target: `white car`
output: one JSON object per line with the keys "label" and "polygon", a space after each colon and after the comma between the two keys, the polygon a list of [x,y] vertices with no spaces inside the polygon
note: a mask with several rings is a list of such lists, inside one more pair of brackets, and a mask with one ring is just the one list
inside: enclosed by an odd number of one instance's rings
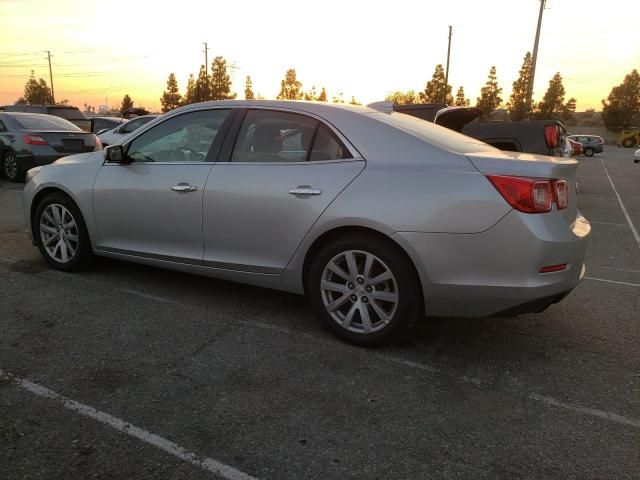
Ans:
{"label": "white car", "polygon": [[98,137],[102,143],[103,146],[106,146],[121,143],[119,142],[134,131],[157,117],[159,115],[146,115],[142,116],[136,117],[127,122],[112,129],[106,131],[98,135]]}
{"label": "white car", "polygon": [[639,149],[634,152],[634,163],[640,163],[640,149]]}

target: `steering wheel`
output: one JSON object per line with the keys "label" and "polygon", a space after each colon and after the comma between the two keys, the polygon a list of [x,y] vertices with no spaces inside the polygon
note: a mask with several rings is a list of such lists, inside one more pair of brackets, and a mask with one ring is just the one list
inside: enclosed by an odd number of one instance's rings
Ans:
{"label": "steering wheel", "polygon": [[[171,156],[171,161],[184,161],[184,152],[189,152],[189,161],[204,161],[205,155],[199,152],[192,147],[187,145],[181,145],[173,149]],[[179,151],[183,158],[176,158]],[[191,157],[195,154],[195,158]]]}

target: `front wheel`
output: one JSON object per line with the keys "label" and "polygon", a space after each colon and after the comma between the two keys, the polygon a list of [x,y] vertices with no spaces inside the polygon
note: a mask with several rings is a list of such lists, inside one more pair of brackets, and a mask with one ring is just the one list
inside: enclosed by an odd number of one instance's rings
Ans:
{"label": "front wheel", "polygon": [[595,154],[594,149],[590,148],[586,148],[584,151],[584,154],[589,157],[591,157]]}
{"label": "front wheel", "polygon": [[83,218],[78,208],[70,198],[60,193],[54,193],[44,197],[37,206],[32,223],[37,244],[40,251],[45,260],[56,269],[64,271],[75,271],[83,269],[90,263],[92,256],[92,250],[89,238]]}
{"label": "front wheel", "polygon": [[399,247],[389,240],[371,236],[359,235],[335,240],[324,246],[312,261],[307,286],[308,295],[313,306],[327,327],[339,337],[353,344],[364,346],[373,346],[387,343],[411,326],[421,309],[421,297],[418,277],[410,260],[400,251]]}

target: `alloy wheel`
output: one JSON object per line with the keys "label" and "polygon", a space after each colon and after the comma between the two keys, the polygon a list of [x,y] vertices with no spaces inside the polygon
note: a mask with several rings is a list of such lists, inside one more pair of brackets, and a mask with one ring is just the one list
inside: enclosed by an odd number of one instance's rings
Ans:
{"label": "alloy wheel", "polygon": [[70,262],[78,252],[79,235],[77,223],[68,209],[61,204],[51,203],[42,212],[39,223],[39,228],[42,244],[45,250],[50,257],[57,262],[64,263]]}
{"label": "alloy wheel", "polygon": [[18,169],[17,162],[15,156],[11,153],[7,153],[4,158],[4,173],[8,179],[13,180],[17,178]]}
{"label": "alloy wheel", "polygon": [[393,319],[397,311],[399,299],[398,283],[391,269],[378,257],[368,252],[360,250],[349,250],[340,253],[332,258],[325,267],[321,277],[320,289],[322,301],[327,312],[334,321],[343,328],[351,332],[362,334],[369,334],[377,332],[385,328]]}

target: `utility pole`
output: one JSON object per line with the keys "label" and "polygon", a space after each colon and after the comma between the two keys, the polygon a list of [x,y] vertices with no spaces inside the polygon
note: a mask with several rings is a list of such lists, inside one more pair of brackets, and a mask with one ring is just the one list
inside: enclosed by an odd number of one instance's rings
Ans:
{"label": "utility pole", "polygon": [[55,104],[55,100],[54,89],[52,74],[51,59],[51,55],[49,50],[46,51],[46,52],[48,56],[48,60],[50,77],[50,81],[52,98],[52,103]]}
{"label": "utility pole", "polygon": [[206,80],[204,88],[204,99],[206,102],[209,98],[208,97],[208,67],[209,69],[208,60],[208,50],[209,50],[207,42],[203,42],[204,47],[205,61],[205,78]]}
{"label": "utility pole", "polygon": [[443,97],[443,103],[446,103],[447,95],[448,83],[449,73],[450,55],[451,49],[452,27],[453,26],[449,26],[448,46],[447,57],[445,76],[445,87]]}
{"label": "utility pole", "polygon": [[546,0],[540,0],[540,7],[535,38],[535,39],[532,57],[532,62],[530,80],[528,87],[527,98],[527,107],[530,114],[532,107],[532,98],[536,67],[539,42],[543,12],[545,7]]}

